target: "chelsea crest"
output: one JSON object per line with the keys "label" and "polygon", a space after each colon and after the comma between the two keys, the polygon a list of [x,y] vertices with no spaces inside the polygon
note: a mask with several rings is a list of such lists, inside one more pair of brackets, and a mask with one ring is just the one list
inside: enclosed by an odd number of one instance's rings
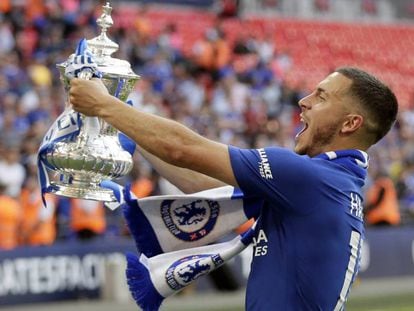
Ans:
{"label": "chelsea crest", "polygon": [[213,200],[193,199],[189,198],[189,200],[184,202],[182,200],[178,204],[176,200],[164,200],[161,204],[161,215],[164,223],[170,232],[176,237],[181,240],[190,242],[192,241],[196,241],[209,234],[214,227],[216,223],[220,208],[219,203]]}
{"label": "chelsea crest", "polygon": [[225,263],[219,254],[201,254],[199,255],[194,255],[185,257],[178,260],[173,263],[167,270],[165,276],[166,281],[170,288],[174,290],[178,290],[184,287],[201,276],[206,274],[210,272],[217,267]]}

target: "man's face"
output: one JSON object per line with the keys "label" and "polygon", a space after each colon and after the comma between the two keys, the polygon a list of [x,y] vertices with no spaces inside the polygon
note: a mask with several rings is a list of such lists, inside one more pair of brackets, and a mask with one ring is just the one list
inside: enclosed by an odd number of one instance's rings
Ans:
{"label": "man's face", "polygon": [[346,94],[353,81],[337,72],[331,74],[318,84],[317,88],[309,95],[299,101],[299,105],[302,111],[301,115],[301,119],[304,124],[303,128],[296,136],[296,141],[295,152],[299,154],[306,154],[310,156],[314,156],[324,152],[330,151],[337,146],[337,139],[348,111],[346,108],[347,104],[350,100],[350,96]]}

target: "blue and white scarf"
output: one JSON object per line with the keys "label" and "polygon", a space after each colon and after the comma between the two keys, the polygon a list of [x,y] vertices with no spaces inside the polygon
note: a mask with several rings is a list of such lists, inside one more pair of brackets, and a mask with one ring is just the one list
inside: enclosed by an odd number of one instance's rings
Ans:
{"label": "blue and white scarf", "polygon": [[[44,194],[51,191],[48,170],[54,170],[54,166],[47,162],[46,156],[54,147],[56,143],[64,141],[69,142],[75,141],[80,132],[82,126],[84,126],[80,114],[72,109],[70,106],[67,106],[60,116],[54,122],[47,132],[42,141],[38,151],[38,157],[37,161],[38,171],[38,178],[41,189],[43,202],[46,207],[46,202],[44,198]],[[82,74],[88,73],[91,77],[102,78],[102,74],[99,70],[93,55],[88,49],[86,40],[82,39],[79,43],[74,54],[69,57],[67,65],[65,69],[65,76],[70,79],[75,77],[79,77]],[[132,154],[135,150],[135,143],[121,132],[118,137],[122,148]],[[99,122],[88,122],[89,125],[92,124],[99,126]]]}
{"label": "blue and white scarf", "polygon": [[131,253],[127,253],[127,268],[126,273],[128,285],[132,295],[139,306],[145,311],[157,311],[162,303],[164,299],[176,293],[200,277],[209,273],[216,269],[245,249],[253,241],[255,223],[247,232],[234,238],[227,242],[161,254],[150,258],[142,254],[139,257]]}
{"label": "blue and white scarf", "polygon": [[215,242],[251,218],[255,218],[259,215],[262,201],[258,199],[251,199],[244,197],[240,190],[229,186],[222,187],[187,195],[176,195],[158,196],[138,199],[130,192],[129,187],[124,188],[111,181],[103,181],[100,186],[113,190],[115,197],[119,200],[129,229],[136,243],[140,256],[132,254],[127,254],[127,281],[133,297],[142,309],[148,311],[157,310],[165,298],[177,292],[202,275],[206,274],[217,268],[225,262],[239,253],[249,245],[253,236],[253,229],[226,242],[217,244],[207,245]]}
{"label": "blue and white scarf", "polygon": [[56,143],[63,141],[73,141],[78,136],[82,122],[79,114],[70,108],[66,108],[60,116],[55,121],[49,129],[43,139],[38,152],[37,164],[38,168],[38,178],[41,189],[43,203],[46,207],[46,202],[44,197],[45,193],[50,192],[50,185],[49,176],[47,170],[52,170],[54,169],[48,162],[45,155],[53,148]]}
{"label": "blue and white scarf", "polygon": [[344,149],[346,150],[341,150],[325,152],[314,157],[326,160],[333,161],[338,164],[346,168],[351,171],[360,178],[365,179],[367,175],[367,169],[369,165],[369,157],[367,153],[361,150],[353,149]]}

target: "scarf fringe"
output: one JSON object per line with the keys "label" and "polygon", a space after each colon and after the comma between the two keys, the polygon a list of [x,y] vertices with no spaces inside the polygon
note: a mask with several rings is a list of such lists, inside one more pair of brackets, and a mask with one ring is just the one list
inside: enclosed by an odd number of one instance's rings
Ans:
{"label": "scarf fringe", "polygon": [[141,263],[139,259],[135,254],[131,253],[126,253],[127,262],[126,277],[128,286],[133,298],[143,311],[158,311],[164,299],[158,292],[153,285],[151,279],[150,274],[146,267]]}
{"label": "scarf fringe", "polygon": [[145,215],[140,208],[137,199],[132,197],[130,189],[130,183],[123,190],[125,201],[126,203],[122,205],[122,211],[127,224],[129,230],[132,235],[135,242],[137,248],[139,252],[143,253],[147,257],[152,257],[161,254],[163,252],[154,232],[151,225]]}

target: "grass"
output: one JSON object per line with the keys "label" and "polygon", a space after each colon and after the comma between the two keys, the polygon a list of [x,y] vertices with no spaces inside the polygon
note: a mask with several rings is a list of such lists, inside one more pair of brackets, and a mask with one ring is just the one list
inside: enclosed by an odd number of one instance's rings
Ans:
{"label": "grass", "polygon": [[[223,295],[212,296],[204,295],[186,297],[182,299],[172,299],[163,306],[159,311],[244,311],[243,302],[243,294],[241,293],[237,296],[227,298]],[[379,292],[376,296],[371,296],[350,297],[346,307],[346,311],[414,311],[414,293],[399,294],[383,294]],[[17,306],[3,309],[0,305],[0,310],[5,311],[54,311],[58,310],[63,311],[86,310],[91,311],[107,311],[111,310],[124,311],[138,310],[134,302],[123,303],[112,301],[101,301],[88,300],[84,301],[78,301],[55,303],[49,303]],[[273,311],[285,311],[276,309]]]}
{"label": "grass", "polygon": [[367,297],[361,298],[350,299],[347,305],[346,311],[414,311],[414,294],[405,294],[403,295],[381,296],[366,298]]}
{"label": "grass", "polygon": [[[346,311],[414,311],[414,294],[405,294],[403,295],[395,295],[389,296],[354,298],[349,300],[346,306]],[[200,305],[197,307],[197,311],[244,311],[244,308],[239,306],[231,307],[209,307]],[[193,311],[195,306],[187,308],[182,306],[181,308],[166,308],[166,310],[171,311]]]}

